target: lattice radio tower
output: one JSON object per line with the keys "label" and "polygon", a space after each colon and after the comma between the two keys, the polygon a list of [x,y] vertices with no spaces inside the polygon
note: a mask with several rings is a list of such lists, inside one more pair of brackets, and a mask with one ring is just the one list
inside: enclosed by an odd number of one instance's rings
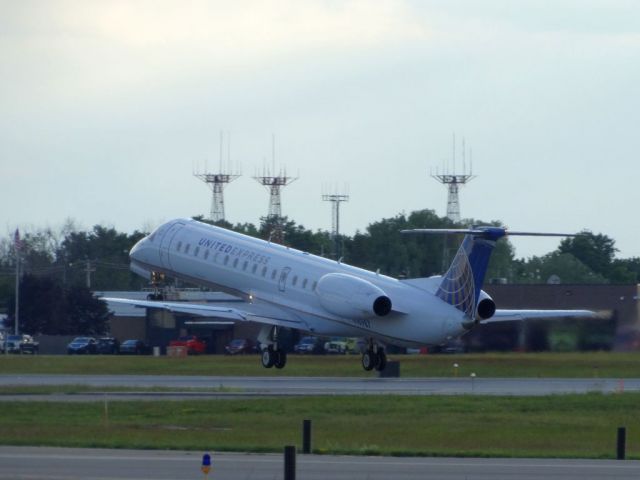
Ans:
{"label": "lattice radio tower", "polygon": [[345,194],[333,193],[335,194],[322,194],[322,200],[327,201],[332,203],[332,230],[331,234],[333,241],[333,254],[334,258],[342,258],[342,247],[339,234],[340,230],[340,203],[349,201],[349,195]]}
{"label": "lattice radio tower", "polygon": [[284,239],[283,233],[282,216],[282,210],[281,189],[299,178],[293,177],[287,175],[286,168],[280,167],[280,169],[276,174],[275,155],[275,135],[272,142],[272,168],[271,170],[264,166],[262,175],[256,175],[253,178],[268,189],[270,193],[268,214],[266,219],[273,224],[273,228],[271,235],[271,240],[277,243],[283,243]]}
{"label": "lattice radio tower", "polygon": [[443,172],[441,173],[437,169],[435,174],[431,173],[432,177],[441,183],[447,186],[448,190],[447,207],[446,215],[452,222],[459,223],[461,220],[460,214],[459,191],[459,187],[468,183],[476,177],[472,171],[472,164],[471,151],[469,154],[470,164],[467,172],[466,157],[466,147],[464,137],[462,141],[462,158],[463,170],[462,174],[457,174],[456,170],[455,133],[453,136],[453,151],[452,166],[443,163]]}
{"label": "lattice radio tower", "polygon": [[213,222],[225,221],[225,211],[223,190],[225,186],[241,176],[240,173],[233,173],[230,163],[230,139],[227,137],[227,153],[228,171],[225,172],[223,165],[224,149],[224,137],[223,132],[220,132],[220,160],[218,173],[194,173],[195,176],[209,185],[212,191],[212,200],[210,214],[210,220]]}

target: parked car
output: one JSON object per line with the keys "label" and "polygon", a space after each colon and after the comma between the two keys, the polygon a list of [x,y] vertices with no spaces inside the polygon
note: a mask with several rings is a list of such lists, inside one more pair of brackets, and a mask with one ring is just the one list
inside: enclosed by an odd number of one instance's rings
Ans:
{"label": "parked car", "polygon": [[4,352],[5,345],[9,353],[38,354],[39,350],[39,343],[35,341],[30,335],[22,334],[24,335],[6,335],[6,343],[3,341],[2,350]]}
{"label": "parked car", "polygon": [[116,338],[110,337],[102,337],[97,340],[96,351],[100,354],[118,354],[120,349],[120,342]]}
{"label": "parked car", "polygon": [[20,353],[20,343],[22,340],[22,335],[13,335],[9,334],[11,335],[7,335],[5,342],[5,346],[8,353]]}
{"label": "parked car", "polygon": [[294,352],[300,354],[321,354],[325,353],[324,348],[324,342],[320,338],[312,336],[306,336],[302,337],[298,343],[294,345]]}
{"label": "parked car", "polygon": [[240,339],[233,339],[229,344],[225,346],[225,353],[231,355],[242,354],[255,353],[257,350],[255,344],[249,339],[242,338]]}
{"label": "parked car", "polygon": [[346,354],[348,350],[347,343],[343,339],[339,339],[335,338],[325,343],[324,348],[327,354]]}
{"label": "parked car", "polygon": [[37,342],[29,335],[22,335],[22,340],[20,344],[20,353],[25,354],[39,354],[39,342]]}
{"label": "parked car", "polygon": [[72,342],[68,344],[67,348],[67,352],[69,355],[74,354],[95,354],[97,350],[97,342],[95,338],[91,337],[76,337]]}
{"label": "parked car", "polygon": [[123,341],[120,345],[119,354],[127,354],[142,355],[151,353],[151,349],[143,340],[137,339],[130,339]]}
{"label": "parked car", "polygon": [[205,354],[207,345],[205,341],[199,338],[195,335],[180,336],[177,340],[172,340],[169,344],[170,347],[175,347],[180,346],[187,347],[187,351],[189,355],[198,354]]}

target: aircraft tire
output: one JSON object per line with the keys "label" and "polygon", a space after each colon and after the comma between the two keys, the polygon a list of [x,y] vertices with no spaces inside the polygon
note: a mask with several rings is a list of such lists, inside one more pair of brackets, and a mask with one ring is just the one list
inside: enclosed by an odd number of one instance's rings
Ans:
{"label": "aircraft tire", "polygon": [[261,360],[262,364],[264,368],[271,368],[273,367],[276,360],[276,355],[274,351],[270,345],[269,347],[268,347],[262,351]]}
{"label": "aircraft tire", "polygon": [[371,371],[376,365],[378,363],[377,356],[372,350],[366,350],[362,356],[362,365],[365,371]]}
{"label": "aircraft tire", "polygon": [[385,368],[387,364],[387,358],[385,353],[384,350],[380,349],[377,355],[377,361],[375,367],[376,371],[383,371]]}
{"label": "aircraft tire", "polygon": [[281,369],[285,367],[287,360],[287,356],[286,351],[282,350],[279,350],[275,352],[275,360],[274,365],[277,369]]}

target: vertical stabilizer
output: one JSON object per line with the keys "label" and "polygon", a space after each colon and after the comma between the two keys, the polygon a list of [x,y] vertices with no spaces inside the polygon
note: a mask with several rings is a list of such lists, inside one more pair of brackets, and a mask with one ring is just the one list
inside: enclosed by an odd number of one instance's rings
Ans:
{"label": "vertical stabilizer", "polygon": [[443,277],[436,294],[439,298],[464,312],[469,318],[474,319],[476,307],[487,269],[490,257],[497,240],[506,234],[504,229],[495,227],[481,227],[477,233],[467,234],[464,239],[449,269]]}

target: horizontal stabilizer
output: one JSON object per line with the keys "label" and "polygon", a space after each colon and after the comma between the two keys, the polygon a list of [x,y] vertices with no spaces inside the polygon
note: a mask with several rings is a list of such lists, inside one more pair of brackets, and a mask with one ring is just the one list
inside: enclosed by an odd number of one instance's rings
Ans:
{"label": "horizontal stabilizer", "polygon": [[417,229],[401,230],[401,234],[449,234],[474,235],[494,237],[511,236],[530,236],[553,237],[574,237],[580,234],[556,233],[530,232],[516,231],[510,231],[500,227],[478,227],[480,228],[458,229]]}
{"label": "horizontal stabilizer", "polygon": [[494,315],[488,320],[481,321],[481,324],[511,321],[520,321],[536,319],[550,319],[573,318],[580,318],[584,319],[593,318],[600,318],[595,312],[588,310],[523,310],[497,309]]}

